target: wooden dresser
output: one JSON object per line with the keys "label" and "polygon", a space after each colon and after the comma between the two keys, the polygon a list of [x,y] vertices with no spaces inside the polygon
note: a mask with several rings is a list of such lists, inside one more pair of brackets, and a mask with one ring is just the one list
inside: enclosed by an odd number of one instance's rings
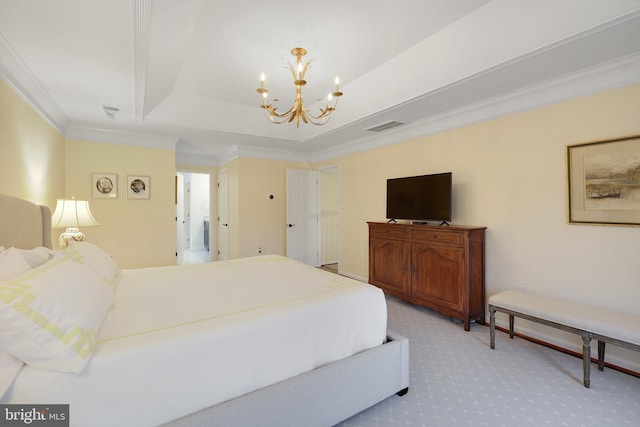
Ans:
{"label": "wooden dresser", "polygon": [[471,319],[475,319],[481,324],[485,325],[485,282],[484,265],[485,227],[441,226],[414,224],[401,224],[369,222],[369,283],[378,286],[385,292],[412,303],[428,307],[445,315],[463,320],[465,330],[469,331]]}

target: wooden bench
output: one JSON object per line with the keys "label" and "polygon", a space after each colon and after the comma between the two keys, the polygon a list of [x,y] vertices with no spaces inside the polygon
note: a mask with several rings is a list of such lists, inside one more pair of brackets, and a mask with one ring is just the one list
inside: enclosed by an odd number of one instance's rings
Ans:
{"label": "wooden bench", "polygon": [[604,368],[605,343],[610,343],[634,350],[640,351],[640,314],[625,314],[601,308],[581,304],[520,290],[508,290],[497,294],[490,297],[488,306],[490,314],[490,348],[495,349],[495,311],[503,312],[509,315],[509,334],[512,339],[514,335],[514,316],[581,335],[583,343],[583,383],[585,387],[590,388],[591,339],[596,339],[598,343],[598,367],[601,372]]}

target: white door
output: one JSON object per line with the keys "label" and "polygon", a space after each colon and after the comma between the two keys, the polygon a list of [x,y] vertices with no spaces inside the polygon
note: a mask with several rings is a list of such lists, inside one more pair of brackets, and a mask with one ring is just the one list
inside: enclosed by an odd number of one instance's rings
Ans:
{"label": "white door", "polygon": [[175,205],[176,213],[175,211],[176,225],[176,263],[181,264],[183,260],[183,254],[185,246],[185,230],[184,223],[185,225],[184,212],[184,178],[182,174],[178,173],[175,178],[175,186],[176,196]]}
{"label": "white door", "polygon": [[217,242],[218,254],[218,260],[225,260],[229,258],[228,229],[229,231],[228,224],[229,221],[228,216],[228,170],[223,170],[218,172],[218,198],[217,196],[218,203],[217,234],[218,238]]}
{"label": "white door", "polygon": [[286,176],[287,197],[286,202],[287,250],[287,257],[291,258],[316,267],[320,267],[319,244],[319,231],[320,227],[318,205],[318,175],[316,171],[292,169],[287,169]]}

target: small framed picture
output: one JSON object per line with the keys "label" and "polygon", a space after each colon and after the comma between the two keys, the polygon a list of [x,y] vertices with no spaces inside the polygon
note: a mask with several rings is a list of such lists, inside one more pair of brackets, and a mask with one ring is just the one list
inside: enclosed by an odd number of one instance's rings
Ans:
{"label": "small framed picture", "polygon": [[127,199],[150,199],[150,176],[142,176],[128,175],[127,180]]}
{"label": "small framed picture", "polygon": [[117,178],[117,174],[107,173],[92,173],[92,188],[93,198],[103,198],[112,199],[117,198],[118,186]]}

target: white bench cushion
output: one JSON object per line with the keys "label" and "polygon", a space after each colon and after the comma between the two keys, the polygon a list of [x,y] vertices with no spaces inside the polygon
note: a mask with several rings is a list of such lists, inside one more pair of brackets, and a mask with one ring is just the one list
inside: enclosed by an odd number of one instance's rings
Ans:
{"label": "white bench cushion", "polygon": [[640,345],[640,314],[622,313],[607,309],[573,302],[543,295],[520,290],[508,290],[489,297],[489,304],[575,328],[630,343]]}

